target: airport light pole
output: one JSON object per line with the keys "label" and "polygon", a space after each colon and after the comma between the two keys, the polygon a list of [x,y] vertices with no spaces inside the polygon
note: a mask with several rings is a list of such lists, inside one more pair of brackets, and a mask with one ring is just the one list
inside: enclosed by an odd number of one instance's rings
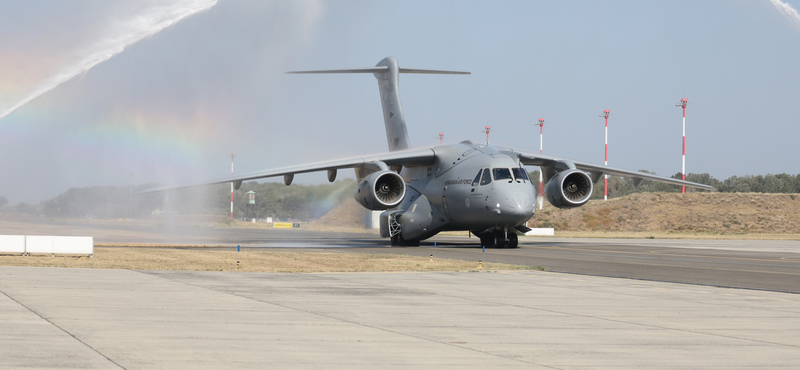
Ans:
{"label": "airport light pole", "polygon": [[[688,100],[686,98],[682,98],[679,104],[676,104],[677,107],[681,107],[683,111],[683,125],[682,148],[682,180],[686,181],[685,180],[685,123],[685,113],[686,105],[688,104]],[[682,193],[685,193],[685,186],[682,186]]]}
{"label": "airport light pole", "polygon": [[485,126],[485,128],[482,132],[486,134],[486,144],[488,147],[489,143],[489,140],[490,126]]}
{"label": "airport light pole", "polygon": [[439,139],[440,143],[441,146],[443,143],[443,139],[444,133],[442,133],[440,132],[437,137]]}
{"label": "airport light pole", "polygon": [[[231,197],[230,216],[232,220],[233,218],[233,202],[234,186],[234,182],[231,182]],[[234,172],[234,158],[235,156],[233,152],[231,152],[231,176],[233,176]]]}
{"label": "airport light pole", "polygon": [[[544,195],[543,180],[543,171],[540,166],[539,181],[539,185],[537,199],[539,210],[542,210],[543,206]],[[540,128],[540,154],[544,153],[543,152],[543,127],[546,121],[542,118],[540,118],[537,124]]]}
{"label": "airport light pole", "polygon": [[[607,141],[608,143],[608,118],[611,112],[607,109],[599,116],[605,118],[605,159],[604,164],[607,168],[607,162],[608,152],[607,148],[608,146]],[[604,174],[604,201],[607,200],[608,176],[607,174]]]}

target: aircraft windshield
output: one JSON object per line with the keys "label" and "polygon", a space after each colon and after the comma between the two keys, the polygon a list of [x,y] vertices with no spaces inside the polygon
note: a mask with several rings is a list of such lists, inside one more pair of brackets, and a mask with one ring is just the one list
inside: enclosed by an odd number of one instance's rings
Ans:
{"label": "aircraft windshield", "polygon": [[510,170],[507,168],[494,168],[493,171],[494,179],[495,181],[506,180],[512,180],[512,176]]}
{"label": "aircraft windshield", "polygon": [[478,174],[477,174],[472,183],[472,186],[477,186],[479,183],[482,173],[483,170],[479,170]]}
{"label": "aircraft windshield", "polygon": [[515,178],[517,181],[521,180],[526,181],[524,180],[529,180],[528,174],[526,172],[523,168],[513,168],[512,170]]}
{"label": "aircraft windshield", "polygon": [[489,169],[487,168],[488,169],[484,169],[482,177],[480,183],[480,185],[486,185],[490,183],[491,183],[491,174]]}

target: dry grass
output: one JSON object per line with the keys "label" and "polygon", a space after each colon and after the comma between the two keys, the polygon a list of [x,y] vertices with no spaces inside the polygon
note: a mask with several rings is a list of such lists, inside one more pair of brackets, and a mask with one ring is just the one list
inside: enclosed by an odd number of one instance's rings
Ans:
{"label": "dry grass", "polygon": [[[61,256],[24,256],[0,255],[0,266],[16,266],[82,268],[149,270],[219,271],[294,273],[349,272],[430,272],[434,271],[457,272],[477,271],[478,261],[473,262],[442,259],[435,259],[432,263],[429,258],[398,255],[339,253],[248,251],[239,252],[211,250],[200,248],[165,249],[161,248],[118,248],[96,247],[94,258]],[[531,269],[526,266],[492,263],[485,263],[483,268],[489,270]],[[237,260],[241,264],[237,268]]]}
{"label": "dry grass", "polygon": [[595,200],[582,207],[570,210],[558,210],[546,203],[544,209],[536,212],[528,227],[554,227],[558,236],[576,235],[572,233],[593,233],[631,235],[631,237],[676,235],[685,238],[704,238],[765,239],[797,239],[800,234],[800,223],[794,221],[800,218],[800,198],[792,194],[722,193],[697,192],[684,194],[674,193],[651,193],[635,194],[606,201]]}

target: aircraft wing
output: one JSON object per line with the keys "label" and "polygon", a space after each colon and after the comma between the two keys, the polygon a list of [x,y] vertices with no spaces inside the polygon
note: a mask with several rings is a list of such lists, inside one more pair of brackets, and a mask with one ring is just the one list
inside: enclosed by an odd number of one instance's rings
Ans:
{"label": "aircraft wing", "polygon": [[[638,185],[642,180],[647,180],[702,189],[707,190],[716,191],[716,189],[708,185],[691,182],[635,171],[630,171],[601,165],[555,157],[538,154],[521,152],[510,152],[518,155],[520,162],[525,165],[555,168],[565,166],[570,163],[574,164],[575,168],[598,175],[595,179],[599,179],[601,174],[605,174],[614,176],[634,178],[634,185]],[[568,168],[564,167],[558,171],[559,171]]]}
{"label": "aircraft wing", "polygon": [[270,170],[255,172],[197,183],[161,186],[141,191],[146,193],[186,188],[205,185],[246,181],[264,178],[283,176],[292,176],[296,174],[352,168],[368,165],[374,162],[381,162],[389,166],[401,166],[434,164],[435,159],[433,149],[426,148],[414,150],[399,151],[335,160],[319,162],[308,164],[278,168]]}

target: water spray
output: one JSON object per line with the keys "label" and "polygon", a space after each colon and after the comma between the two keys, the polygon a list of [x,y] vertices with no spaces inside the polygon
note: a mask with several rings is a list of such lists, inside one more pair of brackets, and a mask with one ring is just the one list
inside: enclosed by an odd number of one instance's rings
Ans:
{"label": "water spray", "polygon": [[39,86],[27,97],[0,113],[1,120],[15,111],[74,77],[86,72],[98,64],[103,62],[120,53],[127,47],[141,40],[157,33],[196,13],[207,10],[216,4],[217,0],[184,0],[172,5],[152,7],[141,14],[136,14],[131,21],[121,23],[115,30],[111,30],[112,35],[95,43],[84,52],[85,57],[76,63],[63,68]]}

